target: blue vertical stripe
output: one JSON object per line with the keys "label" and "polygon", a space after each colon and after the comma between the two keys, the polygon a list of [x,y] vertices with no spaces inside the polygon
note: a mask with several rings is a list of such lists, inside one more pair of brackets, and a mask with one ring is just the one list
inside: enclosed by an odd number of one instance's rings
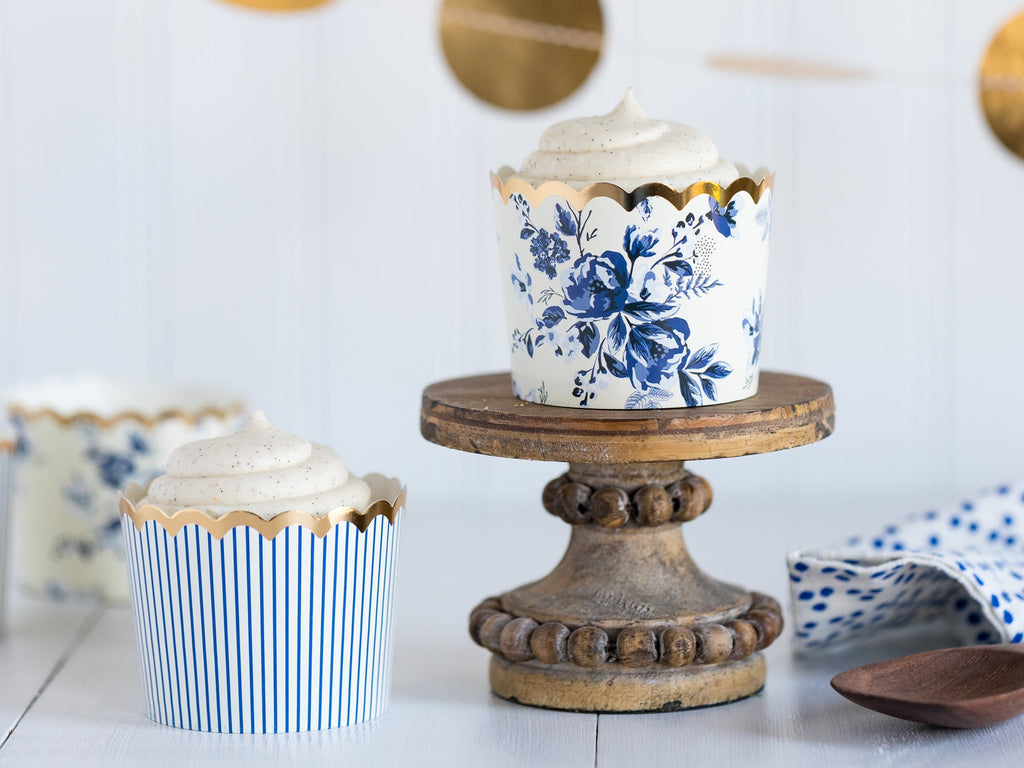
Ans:
{"label": "blue vertical stripe", "polygon": [[[178,538],[172,538],[172,544],[175,555],[175,566],[178,596],[178,607],[179,629],[181,641],[182,655],[180,659],[181,672],[185,683],[185,700],[188,726],[189,730],[195,727],[193,723],[189,672],[187,662],[185,630],[185,624],[183,612],[183,603],[179,552],[180,548]],[[181,540],[186,539],[186,535],[182,531]]]}
{"label": "blue vertical stripe", "polygon": [[212,543],[214,537],[206,535],[207,549],[207,564],[209,579],[210,603],[210,622],[214,668],[214,684],[217,720],[217,731],[223,733],[220,685],[221,680],[217,634],[216,581],[214,577],[214,570]]}
{"label": "blue vertical stripe", "polygon": [[237,732],[241,733],[245,731],[244,724],[243,705],[244,699],[242,685],[243,681],[242,666],[241,635],[240,617],[239,590],[240,575],[238,568],[238,528],[231,528],[232,538],[232,549],[233,571],[232,580],[234,595],[234,617],[236,650],[237,690],[238,694],[237,699],[239,726]]}
{"label": "blue vertical stripe", "polygon": [[[335,628],[337,615],[338,563],[341,558],[339,550],[339,526],[335,526],[333,532],[334,546],[332,590],[332,602],[331,625],[329,684],[328,701],[328,715],[327,722],[329,727],[334,724],[332,718],[334,699],[334,666],[335,660],[339,655],[339,650],[335,643]],[[344,633],[344,619],[342,619],[342,633]],[[346,532],[346,548],[347,546],[347,530]],[[341,611],[344,612],[344,603]]]}
{"label": "blue vertical stripe", "polygon": [[374,634],[373,685],[371,690],[370,711],[374,713],[378,712],[380,688],[379,682],[382,675],[383,625],[384,617],[382,613],[386,608],[384,601],[384,596],[388,573],[391,537],[389,528],[382,526],[381,530],[382,538],[380,564],[375,592],[376,596],[375,612],[376,618]]}
{"label": "blue vertical stripe", "polygon": [[348,573],[349,551],[350,525],[342,524],[345,529],[345,549],[338,557],[342,567],[341,583],[343,595],[342,610],[339,616],[340,634],[338,646],[336,652],[338,661],[337,682],[338,687],[337,700],[338,711],[336,724],[340,726],[342,722],[342,702],[346,699],[343,687],[343,681],[347,679],[344,665],[347,652],[349,634],[346,626],[348,605]]}
{"label": "blue vertical stripe", "polygon": [[[164,605],[164,628],[166,633],[170,636],[172,644],[172,653],[171,660],[175,671],[176,705],[176,713],[174,724],[179,725],[183,724],[184,720],[181,691],[181,669],[177,661],[179,657],[177,647],[177,637],[170,580],[170,560],[168,548],[168,536],[165,529],[159,528],[163,549],[163,565],[160,569],[162,579],[165,574],[168,579],[166,600],[161,589],[161,599]],[[171,631],[167,632],[168,623]]]}
{"label": "blue vertical stripe", "polygon": [[[147,569],[150,604],[150,627],[155,642],[153,644],[157,661],[156,665],[159,676],[159,688],[161,692],[159,699],[163,720],[168,719],[169,709],[168,695],[169,679],[169,661],[166,657],[166,651],[161,655],[159,638],[166,642],[166,638],[162,637],[156,612],[158,606],[155,594],[154,579],[158,577],[157,564],[154,560],[152,538],[153,530],[158,526],[144,526],[144,531],[149,531],[149,535],[145,538],[147,561]],[[159,663],[163,655],[163,664]],[[165,667],[167,672],[167,677],[165,678]]]}
{"label": "blue vertical stripe", "polygon": [[[302,600],[301,595],[302,581],[298,577],[295,581],[296,593],[296,610],[295,629],[296,633],[295,654],[296,658],[295,689],[296,693],[295,702],[296,730],[301,729],[301,710],[302,700],[301,691],[302,677],[301,673],[302,647],[301,637],[302,629]],[[295,572],[300,577],[303,571],[302,566],[302,544],[303,540],[302,533],[302,527],[296,527],[297,553],[297,564]]]}
{"label": "blue vertical stripe", "polygon": [[[347,653],[349,662],[348,670],[345,724],[351,724],[352,683],[353,665],[355,658],[355,648],[353,644],[355,632],[355,619],[356,615],[355,606],[355,585],[354,580],[358,563],[359,540],[364,537],[358,535],[351,555],[346,554],[346,582],[349,582],[349,559],[351,559],[351,571],[353,580],[351,585],[353,592],[353,602],[351,611]],[[351,523],[346,526],[351,527]]]}
{"label": "blue vertical stripe", "polygon": [[[370,536],[364,535],[360,537],[363,547],[363,561],[361,573],[359,618],[358,627],[359,636],[357,648],[358,648],[355,679],[356,689],[355,701],[356,719],[360,719],[361,715],[360,707],[362,703],[359,695],[360,687],[359,675],[363,668],[364,650],[364,635],[366,628],[366,594],[367,586],[371,573],[366,568],[367,549],[370,549]],[[355,721],[350,719],[350,723]]]}
{"label": "blue vertical stripe", "polygon": [[185,619],[181,596],[181,563],[178,554],[178,545],[177,540],[167,536],[171,541],[171,547],[174,551],[174,577],[178,590],[178,636],[181,641],[181,655],[177,656],[177,650],[174,654],[178,657],[178,671],[184,683],[184,694],[185,708],[184,713],[187,718],[188,728],[195,727],[191,718],[191,695],[188,677],[188,666],[185,662]]}
{"label": "blue vertical stripe", "polygon": [[[224,669],[225,691],[225,701],[227,712],[228,732],[233,732],[233,715],[231,683],[231,677],[230,672],[232,667],[230,659],[229,626],[227,605],[228,601],[226,579],[226,568],[225,541],[222,537],[220,541],[220,564],[222,608],[224,643]],[[214,638],[216,642],[216,630],[215,630]]]}
{"label": "blue vertical stripe", "polygon": [[379,562],[377,556],[379,527],[376,523],[382,518],[378,517],[371,524],[367,537],[371,545],[371,558],[370,569],[364,576],[364,587],[367,580],[370,582],[370,609],[362,615],[361,630],[365,627],[367,651],[365,663],[359,665],[360,669],[365,670],[360,697],[362,708],[360,715],[361,719],[365,718],[367,702],[367,692],[371,677],[370,670],[375,655],[371,643],[372,633],[371,624],[376,618],[371,615],[374,598],[374,593],[378,583],[375,572],[375,568]]}
{"label": "blue vertical stripe", "polygon": [[267,732],[267,701],[266,690],[267,668],[265,635],[266,615],[266,608],[264,578],[264,558],[265,540],[258,534],[254,534],[259,546],[260,626],[261,675],[262,721],[263,732]]}
{"label": "blue vertical stripe", "polygon": [[[218,539],[196,525],[186,526],[174,538],[152,520],[139,533],[125,517],[122,524],[144,686],[150,715],[157,722],[209,731],[262,733],[317,729],[361,722],[380,714],[387,706],[393,636],[392,605],[397,573],[398,525],[376,517],[365,532],[346,522],[344,538],[338,526],[321,539],[303,527],[268,541],[248,527]],[[277,601],[285,601],[279,614]]]}
{"label": "blue vertical stripe", "polygon": [[290,611],[290,569],[289,565],[290,557],[290,528],[285,528],[285,537],[284,588],[284,703],[285,731],[289,730],[290,700],[290,636],[291,632]]}
{"label": "blue vertical stripe", "polygon": [[322,557],[321,571],[320,622],[320,650],[318,671],[319,675],[318,684],[318,700],[320,704],[317,709],[317,729],[321,729],[323,725],[323,708],[324,648],[326,615],[327,556],[329,545],[326,535],[320,542]]}
{"label": "blue vertical stripe", "polygon": [[144,686],[147,703],[147,710],[152,718],[156,720],[155,695],[152,689],[153,681],[149,668],[148,657],[149,636],[143,620],[143,604],[144,598],[140,581],[140,576],[143,571],[138,561],[138,546],[139,536],[127,517],[122,517],[123,525],[122,530],[126,537],[126,559],[130,572],[129,584],[132,591],[133,604],[136,608],[133,614],[139,648],[140,671]]}
{"label": "blue vertical stripe", "polygon": [[[310,546],[310,579],[308,588],[309,602],[308,620],[307,683],[307,707],[306,730],[312,729],[312,695],[313,687],[312,683],[313,675],[313,628],[314,620],[313,601],[315,593],[315,569],[314,564],[315,542],[313,533],[309,530]],[[321,574],[321,584],[324,578]],[[303,529],[299,529],[300,536]]]}
{"label": "blue vertical stripe", "polygon": [[[250,714],[250,733],[256,733],[254,674],[254,658],[253,637],[254,633],[253,618],[253,603],[251,565],[251,540],[254,535],[259,536],[256,532],[245,526],[244,531],[246,542],[246,582],[248,630],[246,634],[248,642],[249,692]],[[262,636],[262,624],[260,630]]]}
{"label": "blue vertical stripe", "polygon": [[272,558],[272,642],[273,664],[273,695],[271,701],[273,708],[273,733],[279,732],[278,711],[278,652],[277,593],[277,543],[272,541],[270,546]]}
{"label": "blue vertical stripe", "polygon": [[201,548],[199,540],[199,528],[197,525],[195,529],[196,584],[198,592],[200,628],[199,637],[201,641],[203,652],[203,672],[205,688],[207,730],[213,730],[213,726],[210,699],[210,680],[206,642],[207,635],[206,631],[205,612],[201,555]]}
{"label": "blue vertical stripe", "polygon": [[[189,619],[193,676],[195,683],[196,720],[198,729],[203,729],[199,687],[198,660],[196,641],[195,613],[193,603],[193,587],[198,587],[198,579],[194,578],[191,566],[191,547],[187,535],[187,527],[182,529],[181,534],[183,538],[182,545],[185,551],[186,573],[190,585],[187,591],[189,604]],[[209,727],[207,718],[207,731]]]}

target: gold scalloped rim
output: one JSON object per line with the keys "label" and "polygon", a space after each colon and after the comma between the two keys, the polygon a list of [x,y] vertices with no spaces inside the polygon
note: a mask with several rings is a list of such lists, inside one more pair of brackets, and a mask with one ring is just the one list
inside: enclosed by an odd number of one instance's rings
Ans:
{"label": "gold scalloped rim", "polygon": [[773,188],[774,176],[767,172],[760,182],[750,177],[740,177],[725,187],[713,182],[697,182],[681,189],[661,183],[644,184],[630,192],[620,186],[605,182],[597,182],[578,190],[564,182],[547,180],[536,187],[516,174],[503,179],[500,173],[491,173],[491,185],[499,194],[505,204],[512,194],[521,193],[532,206],[537,206],[546,198],[552,196],[562,197],[578,211],[594,199],[603,197],[614,200],[627,211],[631,211],[643,200],[650,197],[662,197],[681,211],[691,200],[700,195],[708,195],[717,200],[720,205],[725,205],[740,192],[747,192],[756,205],[765,193]]}
{"label": "gold scalloped rim", "polygon": [[294,510],[280,513],[268,520],[248,511],[233,511],[215,518],[198,509],[183,509],[169,515],[160,507],[147,504],[137,508],[125,495],[120,498],[120,512],[128,518],[140,533],[146,522],[153,521],[162,527],[173,537],[187,524],[196,524],[206,530],[217,539],[222,539],[232,528],[245,527],[256,529],[266,540],[271,540],[287,527],[301,524],[319,538],[323,538],[336,526],[342,523],[353,523],[361,532],[365,532],[375,517],[383,516],[393,525],[398,513],[405,505],[406,491],[403,487],[394,501],[376,500],[361,512],[353,508],[338,509],[322,516]]}
{"label": "gold scalloped rim", "polygon": [[247,408],[242,401],[234,401],[222,406],[208,406],[194,410],[168,409],[155,414],[144,414],[138,411],[122,411],[109,416],[103,416],[90,411],[82,410],[64,414],[50,408],[30,409],[13,403],[8,406],[8,415],[31,421],[47,417],[66,427],[77,421],[90,421],[104,428],[108,428],[122,421],[134,421],[146,427],[152,427],[165,421],[178,420],[190,425],[194,425],[204,419],[212,417],[226,419],[244,414]]}

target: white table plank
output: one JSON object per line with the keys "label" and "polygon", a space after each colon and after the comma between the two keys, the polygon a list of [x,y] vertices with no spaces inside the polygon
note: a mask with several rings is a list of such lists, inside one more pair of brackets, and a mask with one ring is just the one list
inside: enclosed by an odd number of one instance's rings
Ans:
{"label": "white table plank", "polygon": [[[533,500],[528,527],[519,515],[461,514],[452,510],[414,508],[403,535],[391,707],[384,717],[359,726],[312,733],[259,736],[196,733],[155,724],[146,717],[130,612],[112,607],[91,632],[0,751],[0,765],[54,765],[73,756],[76,766],[145,765],[149,767],[184,764],[261,766],[319,764],[329,760],[364,766],[513,766],[526,765],[593,766],[597,716],[550,712],[513,705],[490,695],[487,683],[488,653],[472,644],[465,629],[469,612],[476,602],[500,589],[540,575],[555,564],[569,532],[562,523],[544,514]],[[534,542],[537,532],[552,532],[551,541]],[[479,545],[485,541],[500,541],[500,550]]]}
{"label": "white table plank", "polygon": [[[987,729],[965,730],[942,729],[899,720],[858,707],[835,693],[828,684],[832,676],[850,667],[922,649],[922,641],[901,640],[812,659],[793,658],[784,637],[779,646],[768,650],[768,682],[761,695],[727,705],[686,712],[642,716],[601,715],[598,726],[598,768],[627,765],[678,766],[683,755],[689,764],[754,765],[763,768],[818,765],[833,768],[873,766],[900,766],[1017,765],[1020,760],[1020,746],[1024,741],[1024,717]],[[934,647],[949,644],[936,637]]]}
{"label": "white table plank", "polygon": [[0,641],[0,725],[3,729],[0,739],[2,743],[78,638],[83,628],[103,608],[89,604],[53,604],[13,595],[9,608],[7,633]]}
{"label": "white table plank", "polygon": [[508,766],[553,762],[568,766],[593,765],[595,716],[564,715],[519,707],[491,697],[473,672],[481,660],[468,658],[458,647],[439,654],[428,646],[434,660],[430,666],[399,664],[394,673],[402,682],[395,687],[391,708],[383,718],[358,726],[311,733],[260,736],[207,734],[170,728],[151,722],[145,715],[129,612],[112,608],[80,647],[55,681],[48,687],[0,753],[0,765],[53,765],[74,756],[76,766],[144,765],[153,766],[189,764],[267,766],[319,763],[329,760],[356,761],[365,766],[406,764],[410,759],[423,766],[483,765]]}

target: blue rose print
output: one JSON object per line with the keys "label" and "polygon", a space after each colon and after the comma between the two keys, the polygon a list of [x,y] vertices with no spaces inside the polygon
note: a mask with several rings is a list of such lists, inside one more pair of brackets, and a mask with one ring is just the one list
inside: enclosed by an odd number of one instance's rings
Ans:
{"label": "blue rose print", "polygon": [[722,283],[694,274],[694,247],[703,227],[712,227],[722,236],[731,237],[735,229],[737,209],[733,201],[723,207],[711,196],[706,214],[687,213],[670,232],[671,238],[633,223],[623,231],[621,250],[590,251],[587,246],[597,232],[586,215],[569,205],[555,204],[551,229],[536,225],[528,202],[519,195],[512,198],[521,222],[520,239],[528,242],[533,265],[555,283],[534,295],[534,289],[516,253],[510,276],[517,298],[531,309],[533,326],[512,331],[512,348],[533,356],[539,348],[549,348],[556,356],[584,361],[573,382],[572,396],[584,407],[613,379],[627,379],[634,389],[623,407],[657,407],[677,391],[689,405],[700,405],[717,399],[717,382],[731,374],[731,366],[715,359],[718,347],[713,344],[694,350],[689,347],[690,326],[679,313],[680,300],[699,300]]}

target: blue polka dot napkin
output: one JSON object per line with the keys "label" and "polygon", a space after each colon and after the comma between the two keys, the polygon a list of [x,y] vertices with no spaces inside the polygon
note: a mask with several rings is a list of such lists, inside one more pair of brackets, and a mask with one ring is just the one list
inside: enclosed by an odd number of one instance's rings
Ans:
{"label": "blue polka dot napkin", "polygon": [[876,536],[854,537],[837,547],[796,550],[787,556],[794,613],[795,643],[797,651],[817,650],[874,637],[885,630],[931,620],[941,621],[955,641],[968,644],[1024,641],[1024,482],[1001,486],[955,506],[912,515],[901,524],[888,526]]}

